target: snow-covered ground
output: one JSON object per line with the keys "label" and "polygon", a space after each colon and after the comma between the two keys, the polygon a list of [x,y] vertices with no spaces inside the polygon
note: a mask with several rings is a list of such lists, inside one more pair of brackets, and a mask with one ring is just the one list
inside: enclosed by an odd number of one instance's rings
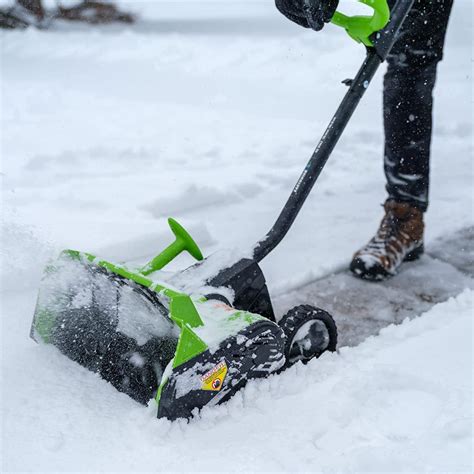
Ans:
{"label": "snow-covered ground", "polygon": [[[130,27],[83,28],[1,33],[2,283],[2,469],[7,470],[254,470],[471,471],[472,361],[472,294],[467,292],[408,324],[385,330],[382,336],[266,381],[255,382],[226,406],[209,411],[189,425],[155,421],[153,405],[145,410],[51,348],[37,346],[27,338],[43,263],[63,247],[78,248],[120,260],[145,261],[171,240],[165,217],[172,215],[189,228],[207,256],[219,248],[248,249],[269,229],[346,89],[339,81],[355,74],[365,52],[332,25],[319,34],[299,29],[280,16],[270,1],[189,1],[120,3],[142,14],[142,21]],[[346,265],[353,251],[367,240],[379,220],[384,193],[382,165],[381,71],[374,81],[286,240],[262,263],[274,297]],[[427,246],[441,235],[472,225],[472,1],[456,1],[436,91],[430,211],[427,216]],[[171,268],[187,267],[192,259],[182,255]]]}
{"label": "snow-covered ground", "polygon": [[[152,405],[144,409],[85,369],[61,356],[51,347],[38,348],[31,344],[7,344],[9,363],[4,366],[4,383],[11,384],[3,393],[3,468],[7,471],[139,471],[188,472],[192,471],[239,472],[267,471],[394,472],[405,471],[472,472],[472,322],[473,292],[467,291],[457,298],[438,305],[428,313],[413,321],[384,329],[379,337],[372,337],[358,347],[341,349],[339,354],[327,354],[306,366],[298,365],[281,374],[262,381],[252,382],[226,405],[204,410],[199,418],[190,423],[156,420],[156,408]],[[16,308],[6,307],[11,312],[25,314],[31,307],[17,303]],[[22,324],[7,324],[10,330]]]}

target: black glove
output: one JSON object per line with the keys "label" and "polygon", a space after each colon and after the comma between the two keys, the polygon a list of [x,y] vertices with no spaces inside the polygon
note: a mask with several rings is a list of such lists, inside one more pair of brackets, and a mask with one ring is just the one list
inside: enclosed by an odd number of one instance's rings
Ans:
{"label": "black glove", "polygon": [[275,0],[276,6],[279,11],[292,21],[306,28],[311,28],[316,31],[319,31],[323,28],[324,24],[329,22],[333,16],[338,6],[339,0]]}

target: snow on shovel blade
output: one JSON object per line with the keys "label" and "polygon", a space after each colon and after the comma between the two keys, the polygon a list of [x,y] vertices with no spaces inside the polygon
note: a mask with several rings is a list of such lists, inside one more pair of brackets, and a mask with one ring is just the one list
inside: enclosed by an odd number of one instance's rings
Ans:
{"label": "snow on shovel blade", "polygon": [[155,337],[177,340],[179,333],[178,329],[167,316],[167,310],[156,294],[147,291],[132,282],[112,274],[90,262],[72,257],[65,251],[55,262],[46,268],[39,293],[31,330],[31,336],[35,341],[52,344],[59,348],[61,352],[90,370],[100,373],[104,359],[111,345],[118,337],[130,339],[140,346]]}

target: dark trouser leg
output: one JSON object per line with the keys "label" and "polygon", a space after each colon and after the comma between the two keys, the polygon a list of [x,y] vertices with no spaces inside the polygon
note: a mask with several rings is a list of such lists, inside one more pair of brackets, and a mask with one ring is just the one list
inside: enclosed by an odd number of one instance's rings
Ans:
{"label": "dark trouser leg", "polygon": [[432,92],[435,84],[437,63],[442,59],[444,40],[453,0],[417,0],[388,59],[388,67],[384,82],[385,170],[387,185],[388,199],[400,202],[406,202],[426,212],[428,204],[430,151],[432,128],[432,107],[433,103]]}

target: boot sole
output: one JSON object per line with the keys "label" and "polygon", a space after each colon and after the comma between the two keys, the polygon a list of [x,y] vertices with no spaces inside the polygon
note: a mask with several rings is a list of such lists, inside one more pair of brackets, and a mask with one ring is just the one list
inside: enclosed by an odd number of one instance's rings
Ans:
{"label": "boot sole", "polygon": [[408,262],[417,260],[418,259],[423,255],[424,251],[424,244],[421,244],[420,246],[416,248],[412,251],[407,254],[404,259],[404,262]]}
{"label": "boot sole", "polygon": [[[372,282],[379,282],[394,276],[397,273],[390,273],[380,265],[375,265],[368,269],[365,266],[364,262],[358,258],[351,260],[350,269],[354,276],[361,279]],[[422,244],[410,252],[404,258],[403,262],[410,262],[419,259],[424,252],[424,245]]]}

